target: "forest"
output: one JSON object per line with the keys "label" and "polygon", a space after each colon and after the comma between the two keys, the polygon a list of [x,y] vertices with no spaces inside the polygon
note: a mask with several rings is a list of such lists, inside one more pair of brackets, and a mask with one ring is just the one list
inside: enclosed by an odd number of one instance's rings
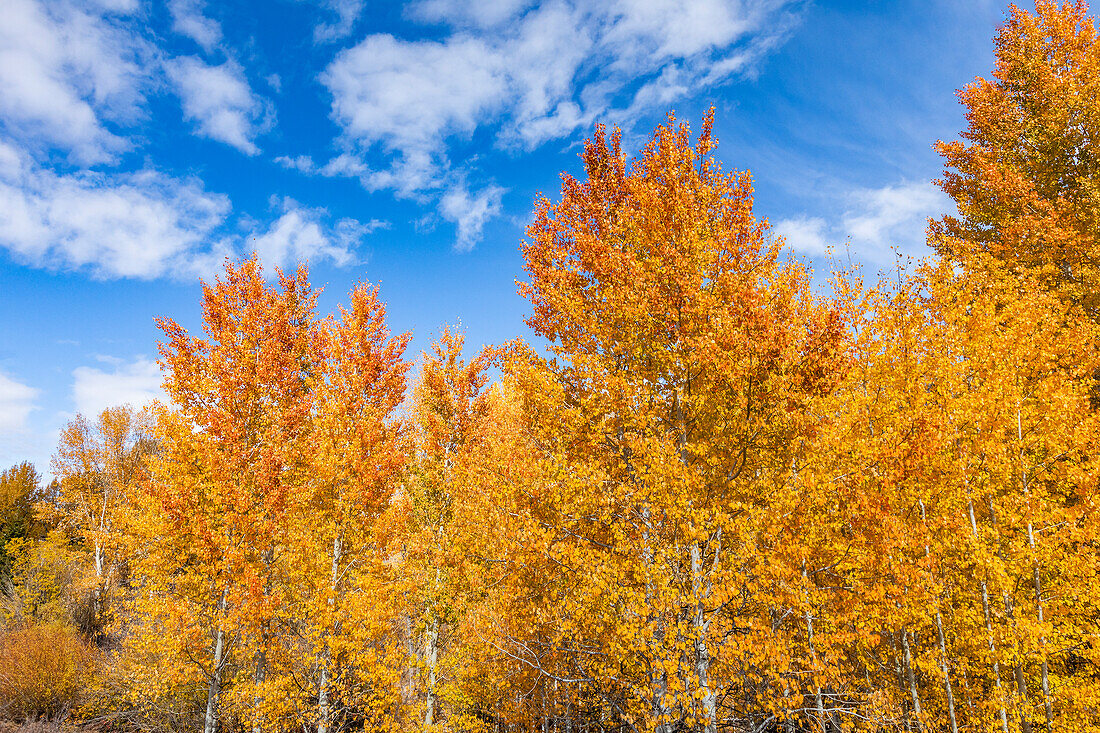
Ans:
{"label": "forest", "polygon": [[958,92],[968,122],[958,141],[937,143],[956,214],[927,222],[927,242],[935,256],[871,278],[838,255],[830,273],[813,273],[754,210],[751,174],[720,165],[709,113],[694,130],[671,113],[636,156],[626,156],[620,131],[598,126],[584,147],[582,177],[563,174],[558,195],[536,201],[522,249],[532,343],[521,339],[471,352],[459,327],[445,327],[425,354],[409,354],[410,334],[390,331],[379,286],[359,284],[335,315],[319,314],[306,267],[269,276],[257,258],[226,262],[224,274],[203,285],[201,334],[158,318],[165,403],[76,416],[61,433],[47,483],[29,462],[0,473],[0,731],[410,731],[492,733],[766,733],[876,731],[1100,731],[1100,43],[1084,2],[1039,1],[1034,12],[1014,8],[996,35],[993,72]]}

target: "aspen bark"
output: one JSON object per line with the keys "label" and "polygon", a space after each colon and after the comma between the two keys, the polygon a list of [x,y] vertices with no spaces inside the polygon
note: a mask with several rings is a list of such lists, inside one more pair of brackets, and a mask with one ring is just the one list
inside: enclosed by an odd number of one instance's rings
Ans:
{"label": "aspen bark", "polygon": [[[980,589],[983,612],[987,633],[988,647],[991,654],[995,685],[1000,700],[999,715],[1003,733],[1009,733],[1007,714],[1002,691],[1002,683],[992,625],[987,586],[984,576],[980,581]],[[974,509],[972,500],[968,497],[968,510],[973,538],[976,544],[979,539]]]}
{"label": "aspen bark", "polygon": [[425,631],[425,656],[428,675],[426,690],[426,703],[424,724],[426,728],[432,726],[435,718],[436,686],[437,677],[439,622],[435,614],[431,615]]}
{"label": "aspen bark", "polygon": [[[331,627],[326,627],[325,631],[322,663],[320,674],[318,700],[319,716],[318,733],[327,733],[329,728],[330,706],[328,686],[331,661],[331,652],[330,643]],[[330,611],[334,610],[339,574],[339,564],[342,552],[342,539],[338,531],[334,537],[332,556],[331,581],[330,589],[331,594],[328,600]]]}
{"label": "aspen bark", "polygon": [[[264,697],[261,689],[266,678],[267,658],[267,647],[270,632],[269,619],[264,619],[261,623],[259,646],[255,656],[254,689],[254,698],[253,702],[256,713],[256,717],[252,727],[252,733],[262,733],[263,728],[262,724]],[[274,557],[274,548],[269,546],[264,553],[263,560],[265,571],[264,598],[269,597],[271,590],[271,569]]]}
{"label": "aspen bark", "polygon": [[[1045,635],[1040,634],[1041,671],[1041,683],[1044,699],[1044,712],[1047,732],[1051,733],[1053,720],[1046,653],[1046,642]],[[1033,565],[1032,571],[1037,613],[1037,619],[1041,626],[1044,622],[1044,611],[1042,603],[1039,573],[1037,565]],[[1034,553],[1035,545],[1032,524],[1029,520],[1028,525],[1028,535],[1031,548]]]}
{"label": "aspen bark", "polygon": [[[1032,553],[1032,574],[1037,616],[1040,626],[1044,621],[1044,613],[1041,596],[1041,589],[1038,565],[1035,556],[1036,545],[1034,537],[1033,526],[1030,515],[1031,505],[1028,476],[1024,466],[1022,427],[1022,415],[1018,399],[1017,402],[1017,434],[1022,487],[1026,498],[1029,515],[1027,524],[1029,547]],[[1041,684],[1043,693],[1045,721],[1047,732],[1051,733],[1052,727],[1052,708],[1050,695],[1045,635],[1040,634]]]}
{"label": "aspen bark", "polygon": [[812,616],[809,609],[808,576],[805,561],[802,562],[802,575],[804,583],[804,593],[807,605],[804,610],[804,617],[807,633],[807,639],[810,652],[814,678],[815,700],[819,724],[825,731],[825,714],[822,690],[817,679],[818,664],[813,639],[813,633]]}
{"label": "aspen bark", "polygon": [[208,690],[208,697],[204,723],[204,733],[215,733],[217,721],[217,710],[220,693],[224,648],[224,630],[222,624],[222,616],[224,615],[227,593],[223,590],[217,605],[217,629],[214,653],[214,663]]}
{"label": "aspen bark", "polygon": [[94,542],[94,564],[96,576],[96,583],[93,593],[93,613],[96,624],[98,624],[102,615],[102,609],[104,558],[104,552],[102,547],[101,540],[97,537]]}
{"label": "aspen bark", "polygon": [[[672,727],[668,709],[664,703],[667,692],[667,673],[664,668],[665,638],[662,618],[651,611],[648,620],[653,627],[651,644],[651,657],[649,675],[650,700],[651,712],[655,722],[654,733],[670,733]],[[642,510],[643,532],[643,546],[642,551],[643,567],[648,569],[653,566],[653,552],[651,544],[651,513],[648,506],[644,506]],[[652,609],[654,605],[652,581],[647,576],[646,585],[646,607]]]}
{"label": "aspen bark", "polygon": [[[1017,661],[1014,667],[1014,674],[1017,690],[1017,709],[1022,733],[1031,733],[1030,721],[1026,718],[1027,698],[1027,691],[1026,682],[1021,664]],[[1003,602],[1007,618],[1012,622],[1013,628],[1018,627],[1014,614],[1014,605],[1009,592],[1005,590],[1002,595]],[[995,533],[999,532],[998,528],[995,510],[991,499],[988,505],[990,513],[991,523]],[[1006,563],[998,533],[997,538],[997,553],[1002,563]]]}
{"label": "aspen bark", "polygon": [[[955,710],[954,698],[949,671],[949,664],[941,613],[937,601],[935,613],[936,626],[941,654],[941,664],[944,680],[946,700],[951,733],[958,733],[958,729]],[[919,500],[922,519],[927,529],[927,522],[924,501]],[[930,548],[926,541],[925,548],[925,558],[930,559]]]}
{"label": "aspen bark", "polygon": [[907,630],[904,626],[901,630],[902,634],[902,642],[906,675],[909,688],[916,726],[918,732],[923,730],[920,701],[912,664],[912,655]]}
{"label": "aspen bark", "polygon": [[701,700],[704,718],[704,733],[717,733],[716,708],[716,694],[709,686],[708,679],[710,656],[706,641],[707,628],[704,602],[705,596],[709,595],[704,587],[701,546],[697,541],[691,547],[691,566],[695,606],[693,616],[696,683],[702,695]]}

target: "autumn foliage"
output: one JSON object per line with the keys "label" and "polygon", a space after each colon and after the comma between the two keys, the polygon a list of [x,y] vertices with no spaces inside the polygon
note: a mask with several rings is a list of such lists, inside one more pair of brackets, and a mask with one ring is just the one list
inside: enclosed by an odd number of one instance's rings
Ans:
{"label": "autumn foliage", "polygon": [[928,227],[935,258],[901,267],[866,286],[857,268],[816,276],[755,211],[751,175],[721,167],[710,113],[695,133],[671,114],[632,160],[617,131],[598,126],[583,150],[580,176],[563,175],[558,195],[538,198],[522,249],[533,345],[520,340],[472,352],[459,328],[445,327],[415,362],[406,357],[410,334],[391,332],[378,286],[359,284],[333,316],[319,315],[307,271],[265,273],[257,258],[227,263],[223,276],[203,285],[201,334],[159,318],[166,401],[145,412],[119,407],[66,426],[54,462],[56,489],[41,494],[26,467],[4,473],[4,632],[0,640],[0,696],[18,716],[71,714],[122,730],[594,732],[1100,731],[1100,423],[1096,149],[1100,45],[1084,4],[1039,1],[1034,14],[1014,8],[996,40],[997,67],[959,93],[969,122],[961,141],[937,145],[946,165],[941,185],[959,209]]}

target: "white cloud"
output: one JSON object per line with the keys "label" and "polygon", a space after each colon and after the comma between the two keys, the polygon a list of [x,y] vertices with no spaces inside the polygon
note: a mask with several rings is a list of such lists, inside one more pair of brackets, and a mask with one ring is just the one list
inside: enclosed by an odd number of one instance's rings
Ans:
{"label": "white cloud", "polygon": [[[457,217],[454,181],[471,178],[469,169],[452,170],[452,144],[476,133],[489,133],[501,147],[531,149],[549,140],[560,139],[600,118],[632,122],[633,117],[658,107],[660,112],[679,97],[750,70],[754,61],[789,27],[784,15],[789,0],[697,0],[687,6],[677,0],[560,0],[534,5],[528,0],[420,0],[405,12],[412,20],[450,27],[442,40],[406,40],[378,33],[339,53],[320,78],[332,95],[332,118],[341,126],[341,153],[327,165],[307,168],[316,173],[357,177],[370,190],[389,188],[404,196],[435,195],[446,219],[459,223],[458,247],[471,247],[499,195],[480,198],[481,212]],[[381,166],[367,166],[366,157],[381,154]]]}
{"label": "white cloud", "polygon": [[234,61],[230,60],[218,66],[208,65],[196,57],[180,57],[166,62],[166,71],[169,78],[175,85],[181,99],[185,118],[197,122],[199,135],[228,144],[249,155],[254,155],[260,152],[254,141],[255,137],[270,126],[270,115],[261,99],[253,93],[244,75],[242,67]]}
{"label": "white cloud", "polygon": [[292,170],[296,170],[305,173],[311,173],[315,171],[316,167],[311,157],[307,155],[293,156],[295,157],[285,156],[278,156],[274,158],[274,162],[285,168]]}
{"label": "white cloud", "polygon": [[104,408],[128,404],[136,409],[150,404],[155,400],[164,400],[164,394],[161,388],[162,378],[160,369],[156,362],[142,356],[127,363],[115,364],[110,371],[84,366],[73,370],[73,390],[72,395],[75,411],[87,416],[98,415]]}
{"label": "white cloud", "polygon": [[261,230],[245,216],[236,223],[253,230],[249,238],[226,233],[231,206],[227,196],[206,191],[196,179],[177,179],[151,169],[131,173],[107,174],[88,172],[60,175],[36,165],[13,147],[0,141],[0,247],[7,249],[14,258],[32,266],[59,269],[83,269],[100,278],[209,277],[221,271],[223,260],[254,249],[270,264],[287,267],[300,260],[329,260],[338,265],[349,264],[365,235],[389,225],[376,219],[364,222],[345,217],[330,223],[326,209],[306,207],[291,199],[273,199],[278,214],[268,228]]}
{"label": "white cloud", "polygon": [[619,0],[610,4],[611,25],[606,35],[606,43],[614,49],[619,64],[634,64],[648,57],[656,60],[686,58],[724,47],[748,34],[764,29],[774,12],[782,7],[782,2],[729,2],[725,0],[696,0],[688,4],[678,0]]}
{"label": "white cloud", "polygon": [[437,157],[445,137],[455,134],[469,135],[483,116],[495,112],[505,99],[506,79],[503,60],[480,39],[464,38],[442,43],[431,41],[408,42],[384,34],[370,36],[357,46],[341,52],[321,77],[333,96],[333,115],[341,125],[347,138],[367,146],[378,144],[397,156],[395,171],[377,173],[369,179],[375,187],[392,187],[407,193],[438,185],[434,179],[441,164]]}
{"label": "white cloud", "polygon": [[0,29],[0,122],[8,133],[32,148],[61,148],[77,163],[90,164],[110,162],[130,144],[107,127],[107,122],[130,122],[143,115],[144,91],[151,79],[148,70],[151,48],[127,26],[126,14],[136,9],[133,1],[103,3],[98,11],[67,0],[5,0]]}
{"label": "white cloud", "polygon": [[155,278],[170,273],[191,272],[191,263],[196,254],[206,249],[209,238],[229,213],[230,203],[225,196],[209,193],[196,181],[175,179],[153,170],[111,175],[89,172],[60,175],[32,164],[11,147],[0,143],[0,246],[9,250],[15,258],[34,266],[69,269],[87,269],[99,277]]}
{"label": "white cloud", "polygon": [[41,391],[20,382],[15,378],[0,371],[0,470],[28,459],[41,471],[48,470],[50,453],[56,443],[55,435],[34,429],[28,423],[29,415],[39,408],[37,401]]}
{"label": "white cloud", "polygon": [[0,371],[0,435],[6,438],[16,433],[20,433],[25,430],[27,417],[35,407],[35,400],[39,394],[38,390],[17,381]]}
{"label": "white cloud", "polygon": [[336,15],[336,20],[332,23],[322,23],[314,28],[314,40],[318,43],[325,43],[335,41],[344,38],[350,34],[363,9],[365,4],[364,0],[324,0],[323,5]]}
{"label": "white cloud", "polygon": [[777,221],[772,228],[773,233],[784,238],[788,247],[795,252],[812,256],[823,256],[826,252],[829,244],[826,232],[826,222],[820,217],[802,217]]}
{"label": "white cloud", "polygon": [[842,225],[853,241],[880,248],[886,247],[893,243],[904,245],[912,243],[915,238],[924,243],[924,223],[927,218],[948,211],[952,204],[949,198],[931,183],[902,183],[881,188],[856,191],[851,195],[851,207],[844,217]]}
{"label": "white cloud", "polygon": [[503,189],[497,186],[490,186],[472,195],[463,183],[452,186],[442,195],[440,202],[440,212],[444,218],[457,225],[457,237],[455,247],[458,251],[470,251],[480,238],[482,230],[486,222],[500,213]]}
{"label": "white cloud", "polygon": [[292,199],[286,198],[276,202],[282,213],[266,232],[254,233],[249,240],[250,248],[257,253],[266,266],[265,271],[274,277],[274,267],[279,267],[285,271],[298,263],[315,262],[328,259],[338,265],[348,264],[353,258],[353,251],[367,234],[379,228],[384,228],[386,224],[377,220],[364,223],[348,218],[340,219],[331,228],[324,222],[328,215],[324,209],[303,207]]}
{"label": "white cloud", "polygon": [[220,25],[214,20],[204,15],[205,5],[205,0],[169,0],[168,7],[173,23],[172,27],[175,32],[192,39],[209,53],[221,41],[222,31]]}
{"label": "white cloud", "polygon": [[849,191],[834,205],[845,212],[832,224],[824,218],[804,216],[780,220],[773,223],[773,233],[785,238],[790,249],[801,254],[823,256],[830,245],[849,246],[852,252],[865,262],[880,264],[891,262],[894,250],[905,254],[919,257],[929,254],[925,239],[926,220],[953,211],[953,202],[931,183],[902,182],[874,189],[857,189]]}

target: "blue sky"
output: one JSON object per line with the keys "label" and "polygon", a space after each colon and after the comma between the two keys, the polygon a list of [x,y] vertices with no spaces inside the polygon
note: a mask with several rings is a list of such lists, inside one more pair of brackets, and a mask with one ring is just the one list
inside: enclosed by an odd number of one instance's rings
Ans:
{"label": "blue sky", "polygon": [[949,203],[929,182],[942,170],[931,143],[956,137],[964,122],[953,91],[992,68],[992,38],[1007,4],[977,0],[840,1],[728,0],[419,0],[403,4],[363,0],[3,0],[0,50],[0,468],[28,458],[46,473],[58,430],[75,412],[95,413],[111,403],[144,403],[159,395],[154,316],[171,316],[190,329],[199,328],[199,277],[213,278],[224,260],[257,251],[269,269],[307,259],[326,313],[360,280],[380,282],[394,330],[413,330],[415,356],[443,324],[461,322],[472,346],[528,335],[514,281],[523,277],[518,247],[537,192],[556,195],[560,171],[578,172],[580,143],[599,121],[622,126],[628,146],[635,150],[671,108],[695,125],[708,106],[715,105],[718,154],[727,168],[752,170],[758,209],[798,253],[819,264],[826,245],[845,247],[872,271],[891,265],[893,250],[922,255],[924,219],[947,211]]}

